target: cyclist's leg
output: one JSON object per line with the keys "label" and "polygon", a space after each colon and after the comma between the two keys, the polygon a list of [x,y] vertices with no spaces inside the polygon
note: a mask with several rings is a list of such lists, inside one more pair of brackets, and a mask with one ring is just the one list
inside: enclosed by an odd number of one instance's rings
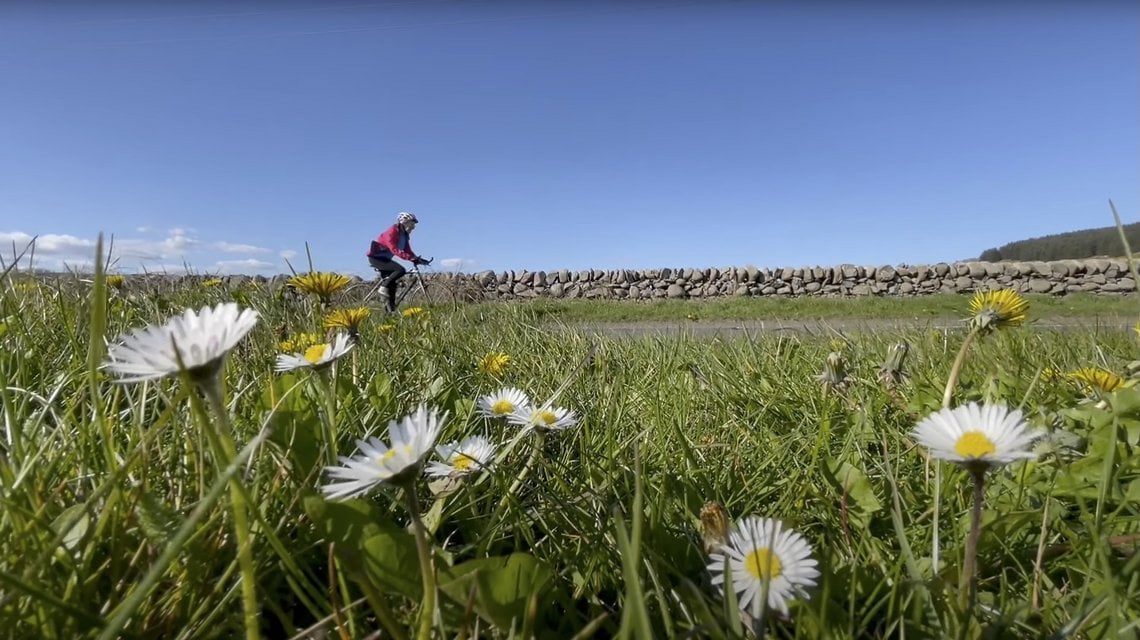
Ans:
{"label": "cyclist's leg", "polygon": [[406,274],[406,269],[401,265],[393,260],[369,256],[369,261],[373,268],[377,270],[381,275],[380,290],[382,297],[386,297],[386,304],[389,311],[395,310],[395,298],[397,283]]}

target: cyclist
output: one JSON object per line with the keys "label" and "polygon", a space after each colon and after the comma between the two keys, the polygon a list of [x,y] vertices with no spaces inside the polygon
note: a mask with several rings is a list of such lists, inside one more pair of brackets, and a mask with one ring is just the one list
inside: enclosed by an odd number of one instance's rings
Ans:
{"label": "cyclist", "polygon": [[407,212],[399,212],[396,223],[381,233],[377,239],[371,242],[367,255],[370,265],[381,274],[380,296],[386,297],[386,307],[388,312],[395,312],[396,283],[406,274],[406,268],[393,260],[397,257],[409,261],[416,265],[424,265],[431,262],[415,254],[410,244],[410,234],[418,224],[418,220],[414,214]]}

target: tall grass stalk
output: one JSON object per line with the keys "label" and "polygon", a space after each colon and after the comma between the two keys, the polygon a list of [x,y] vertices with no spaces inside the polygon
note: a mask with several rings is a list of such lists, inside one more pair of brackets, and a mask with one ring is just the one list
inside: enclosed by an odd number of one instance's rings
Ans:
{"label": "tall grass stalk", "polygon": [[[229,481],[236,542],[238,547],[237,553],[241,574],[241,584],[245,631],[247,640],[256,640],[260,638],[260,611],[257,600],[256,571],[253,553],[253,544],[248,515],[250,508],[241,478],[231,474]],[[228,466],[237,454],[228,410],[225,405],[220,374],[200,386],[214,415],[214,423],[202,415],[203,431],[207,433],[215,449],[219,467]]]}

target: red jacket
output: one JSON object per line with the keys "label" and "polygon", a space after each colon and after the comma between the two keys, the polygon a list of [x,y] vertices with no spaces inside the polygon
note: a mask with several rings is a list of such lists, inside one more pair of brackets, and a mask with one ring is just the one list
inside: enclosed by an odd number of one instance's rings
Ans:
{"label": "red jacket", "polygon": [[410,244],[410,234],[398,223],[388,228],[371,244],[369,253],[367,255],[390,260],[393,255],[408,261],[414,261],[417,257]]}

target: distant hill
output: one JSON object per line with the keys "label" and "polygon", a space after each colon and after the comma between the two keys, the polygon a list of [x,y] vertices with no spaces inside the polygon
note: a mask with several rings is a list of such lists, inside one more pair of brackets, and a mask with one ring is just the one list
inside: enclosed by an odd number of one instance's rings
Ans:
{"label": "distant hill", "polygon": [[[1111,226],[1056,234],[1012,242],[996,248],[987,249],[981,253],[979,260],[993,262],[1004,260],[1042,260],[1081,259],[1099,256],[1117,257],[1126,254],[1117,227]],[[1122,225],[1130,247],[1134,253],[1140,253],[1140,222]]]}

